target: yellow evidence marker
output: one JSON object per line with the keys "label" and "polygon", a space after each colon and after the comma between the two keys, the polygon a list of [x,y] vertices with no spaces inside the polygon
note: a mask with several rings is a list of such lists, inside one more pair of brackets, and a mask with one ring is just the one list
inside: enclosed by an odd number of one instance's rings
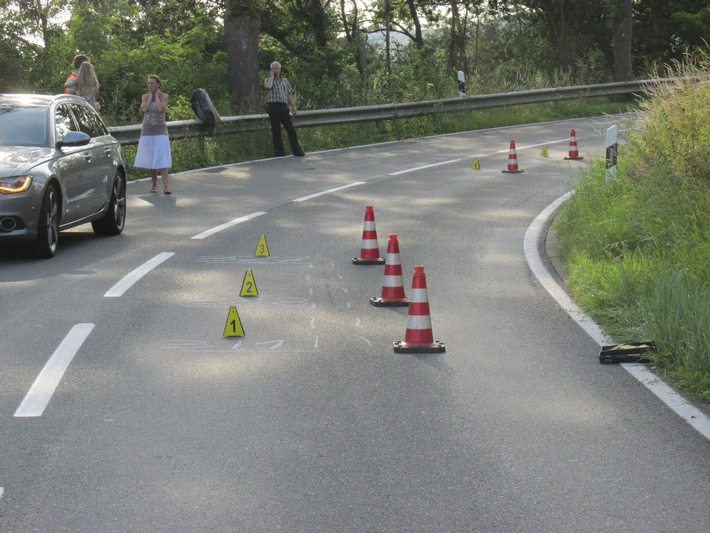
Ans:
{"label": "yellow evidence marker", "polygon": [[241,337],[246,336],[237,311],[236,306],[231,306],[229,312],[227,320],[224,331],[224,337]]}
{"label": "yellow evidence marker", "polygon": [[240,296],[247,297],[258,296],[258,291],[253,275],[252,270],[248,269],[245,273],[240,293]]}
{"label": "yellow evidence marker", "polygon": [[548,151],[548,149],[546,145],[543,145],[543,147],[541,153],[541,157],[547,157],[549,156]]}
{"label": "yellow evidence marker", "polygon": [[474,157],[472,165],[472,170],[481,170],[481,169],[478,157]]}
{"label": "yellow evidence marker", "polygon": [[264,234],[261,234],[258,243],[255,253],[255,257],[267,257],[270,255],[266,239]]}

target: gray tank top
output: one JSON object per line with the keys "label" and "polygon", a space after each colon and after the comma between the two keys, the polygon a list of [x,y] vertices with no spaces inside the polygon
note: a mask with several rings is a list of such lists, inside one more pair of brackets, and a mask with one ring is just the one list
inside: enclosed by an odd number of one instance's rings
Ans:
{"label": "gray tank top", "polygon": [[164,135],[168,135],[165,117],[165,112],[157,112],[157,104],[153,101],[151,103],[148,111],[144,113],[144,117],[142,127],[141,134],[147,136]]}

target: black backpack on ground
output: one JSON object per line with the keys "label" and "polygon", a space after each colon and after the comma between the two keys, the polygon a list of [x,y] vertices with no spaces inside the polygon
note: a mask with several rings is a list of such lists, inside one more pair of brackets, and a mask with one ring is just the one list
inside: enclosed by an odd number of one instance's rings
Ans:
{"label": "black backpack on ground", "polygon": [[213,136],[215,133],[217,124],[220,122],[221,118],[211,100],[207,91],[201,88],[193,90],[190,100],[192,108],[196,115],[197,119],[203,122],[209,136]]}

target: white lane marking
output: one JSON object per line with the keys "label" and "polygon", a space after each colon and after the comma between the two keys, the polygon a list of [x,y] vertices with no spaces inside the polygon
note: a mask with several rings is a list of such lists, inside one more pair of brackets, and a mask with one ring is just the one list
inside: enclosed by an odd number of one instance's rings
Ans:
{"label": "white lane marking", "polygon": [[[539,214],[527,230],[524,241],[524,249],[527,261],[531,270],[546,290],[556,299],[558,303],[600,346],[611,343],[604,335],[601,329],[593,320],[580,310],[576,304],[556,282],[545,267],[539,254],[546,228],[555,213],[564,202],[571,196],[571,192],[559,198]],[[624,362],[621,366],[707,439],[710,440],[710,419],[701,411],[692,405],[644,365]]]}
{"label": "white lane marking", "polygon": [[233,226],[252,219],[262,215],[266,214],[266,212],[256,212],[249,215],[244,216],[218,226],[194,236],[190,239],[204,239],[223,230],[227,229]]}
{"label": "white lane marking", "polygon": [[133,285],[142,278],[142,277],[175,254],[174,252],[163,252],[126,275],[104,294],[104,297],[120,297]]}
{"label": "white lane marking", "polygon": [[395,176],[411,172],[414,172],[438,166],[454,163],[462,161],[462,159],[454,159],[456,160],[451,160],[432,164],[403,170],[395,172],[388,174],[391,176]]}
{"label": "white lane marking", "polygon": [[339,191],[345,189],[356,186],[365,184],[365,182],[355,182],[342,186],[330,189],[317,193],[295,199],[292,201],[297,202],[301,202],[324,195]]}
{"label": "white lane marking", "polygon": [[67,368],[82,345],[95,326],[93,323],[75,324],[45,365],[15,413],[14,417],[38,417],[42,415]]}

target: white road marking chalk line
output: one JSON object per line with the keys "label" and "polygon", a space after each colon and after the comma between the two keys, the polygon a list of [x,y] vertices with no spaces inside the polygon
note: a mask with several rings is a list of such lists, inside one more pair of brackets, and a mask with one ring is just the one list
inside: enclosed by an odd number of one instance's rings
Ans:
{"label": "white road marking chalk line", "polygon": [[110,289],[104,295],[104,297],[120,297],[133,285],[149,272],[156,267],[174,255],[174,252],[163,252],[126,275]]}
{"label": "white road marking chalk line", "polygon": [[95,326],[93,323],[76,324],[64,339],[45,365],[15,413],[14,417],[38,417],[42,415],[53,394],[60,382],[67,368],[82,345]]}
{"label": "white road marking chalk line", "polygon": [[[604,335],[601,329],[591,318],[581,311],[575,303],[549,273],[544,265],[539,253],[543,243],[546,227],[560,206],[571,196],[571,192],[559,198],[540,213],[527,230],[524,240],[524,249],[526,258],[531,270],[543,286],[553,297],[564,310],[601,346],[612,343]],[[710,441],[710,419],[701,411],[692,405],[644,365],[629,363],[624,363],[620,365],[676,413],[706,438]]]}

